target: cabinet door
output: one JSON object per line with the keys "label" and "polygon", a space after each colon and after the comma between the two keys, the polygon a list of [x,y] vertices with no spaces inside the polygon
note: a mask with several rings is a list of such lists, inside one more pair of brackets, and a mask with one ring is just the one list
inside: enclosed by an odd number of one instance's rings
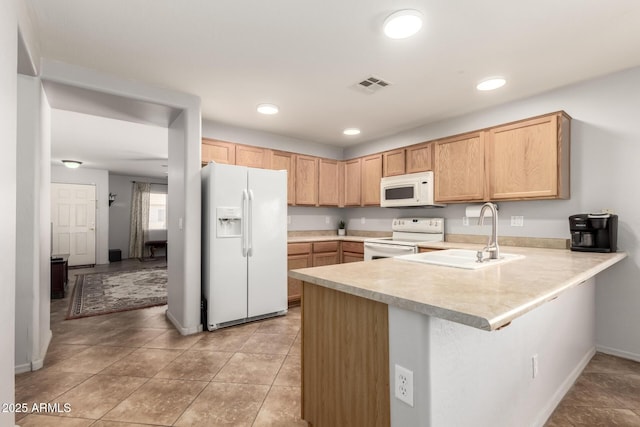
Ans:
{"label": "cabinet door", "polygon": [[343,263],[355,262],[364,261],[364,257],[362,254],[346,252],[343,252],[342,260],[342,264]]}
{"label": "cabinet door", "polygon": [[411,146],[406,148],[406,173],[414,173],[434,170],[433,169],[433,150],[434,144],[430,142]]}
{"label": "cabinet door", "polygon": [[556,114],[490,129],[488,135],[489,184],[490,199],[554,198],[559,195],[558,181],[559,171],[558,118]]}
{"label": "cabinet door", "polygon": [[235,152],[236,165],[258,168],[266,168],[268,165],[268,150],[260,147],[240,145],[236,145],[236,154]]}
{"label": "cabinet door", "polygon": [[435,201],[440,202],[484,200],[485,173],[484,132],[479,132],[472,133],[435,142]]}
{"label": "cabinet door", "polygon": [[270,169],[277,170],[287,170],[287,202],[290,206],[295,203],[295,153],[277,151],[270,151]]}
{"label": "cabinet door", "polygon": [[383,153],[383,176],[386,177],[390,176],[401,175],[405,173],[405,148],[394,150]]}
{"label": "cabinet door", "polygon": [[361,158],[345,161],[345,206],[361,206]]}
{"label": "cabinet door", "polygon": [[310,156],[296,155],[296,175],[295,182],[296,188],[295,205],[307,205],[316,206],[318,203],[318,159]]}
{"label": "cabinet door", "polygon": [[338,264],[340,260],[339,252],[325,252],[321,253],[313,253],[313,267],[318,266]]}
{"label": "cabinet door", "polygon": [[214,140],[206,138],[202,138],[202,143],[201,147],[202,153],[202,162],[204,166],[211,161],[215,161],[216,163],[229,164],[235,164],[235,144],[229,142]]}
{"label": "cabinet door", "polygon": [[[288,306],[299,305],[300,303],[302,291],[302,282],[301,280],[288,277]],[[288,262],[287,269],[290,270],[311,267],[312,265],[312,257],[310,253],[305,254],[288,255]]]}
{"label": "cabinet door", "polygon": [[319,205],[326,206],[339,206],[339,165],[337,160],[324,159],[322,157],[319,161]]}
{"label": "cabinet door", "polygon": [[376,155],[369,156],[362,158],[362,206],[380,206],[380,182],[382,175],[382,157],[381,153]]}

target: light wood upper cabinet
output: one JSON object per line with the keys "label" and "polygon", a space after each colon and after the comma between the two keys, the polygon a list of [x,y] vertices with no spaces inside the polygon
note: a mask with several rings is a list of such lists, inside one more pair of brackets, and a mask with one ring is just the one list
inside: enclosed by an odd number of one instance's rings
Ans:
{"label": "light wood upper cabinet", "polygon": [[540,198],[569,198],[569,118],[561,112],[555,114],[535,118],[493,128],[488,131],[487,146],[487,161],[489,172],[489,200]]}
{"label": "light wood upper cabinet", "polygon": [[309,156],[297,155],[295,163],[296,172],[295,185],[295,205],[309,205],[314,206],[318,204],[318,158]]}
{"label": "light wood upper cabinet", "polygon": [[385,152],[382,154],[383,158],[383,176],[386,177],[390,176],[401,175],[405,173],[405,148]]}
{"label": "light wood upper cabinet", "polygon": [[320,158],[318,165],[319,184],[318,197],[318,204],[324,206],[339,206],[340,202],[340,179],[339,162],[335,160]]}
{"label": "light wood upper cabinet", "polygon": [[469,201],[483,200],[485,183],[485,151],[484,132],[476,132],[441,140],[435,142],[435,192],[434,197],[436,202]]}
{"label": "light wood upper cabinet", "polygon": [[410,146],[406,148],[406,173],[414,173],[434,170],[433,169],[433,156],[434,142],[428,142]]}
{"label": "light wood upper cabinet", "polygon": [[236,145],[235,162],[236,165],[258,168],[267,168],[269,165],[269,150],[264,148],[252,146],[240,145]]}
{"label": "light wood upper cabinet", "polygon": [[215,161],[216,163],[229,164],[235,164],[235,144],[228,142],[210,139],[206,138],[202,138],[202,143],[201,147],[202,153],[202,163],[206,165],[211,161]]}
{"label": "light wood upper cabinet", "polygon": [[287,170],[287,203],[291,205],[295,204],[295,178],[296,174],[295,165],[295,159],[296,157],[294,153],[272,150],[270,153],[270,163],[269,168],[275,170]]}
{"label": "light wood upper cabinet", "polygon": [[344,204],[346,206],[361,206],[361,182],[362,177],[361,166],[361,158],[345,161],[344,181],[345,179]]}
{"label": "light wood upper cabinet", "polygon": [[380,206],[380,181],[382,177],[382,154],[377,154],[362,158],[362,206]]}

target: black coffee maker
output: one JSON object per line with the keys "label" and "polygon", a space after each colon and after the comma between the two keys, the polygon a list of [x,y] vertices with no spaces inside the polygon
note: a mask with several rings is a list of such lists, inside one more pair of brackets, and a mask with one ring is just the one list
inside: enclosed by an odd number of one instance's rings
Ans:
{"label": "black coffee maker", "polygon": [[569,217],[570,230],[571,234],[571,251],[596,252],[617,252],[617,239],[618,215],[603,213],[605,214],[583,214],[573,215]]}

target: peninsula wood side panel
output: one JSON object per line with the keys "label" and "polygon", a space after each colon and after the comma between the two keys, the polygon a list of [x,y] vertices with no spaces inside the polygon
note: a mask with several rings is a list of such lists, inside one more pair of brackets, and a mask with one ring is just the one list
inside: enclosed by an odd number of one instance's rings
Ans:
{"label": "peninsula wood side panel", "polygon": [[314,427],[390,427],[390,408],[388,336],[388,305],[303,282],[302,315],[302,417]]}

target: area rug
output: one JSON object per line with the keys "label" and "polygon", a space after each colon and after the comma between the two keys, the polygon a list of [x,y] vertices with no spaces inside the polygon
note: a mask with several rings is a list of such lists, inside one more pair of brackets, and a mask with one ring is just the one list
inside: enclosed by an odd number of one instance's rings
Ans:
{"label": "area rug", "polygon": [[167,273],[166,266],[129,271],[83,274],[76,276],[76,282],[70,302],[67,319],[73,319],[131,310],[167,304]]}

